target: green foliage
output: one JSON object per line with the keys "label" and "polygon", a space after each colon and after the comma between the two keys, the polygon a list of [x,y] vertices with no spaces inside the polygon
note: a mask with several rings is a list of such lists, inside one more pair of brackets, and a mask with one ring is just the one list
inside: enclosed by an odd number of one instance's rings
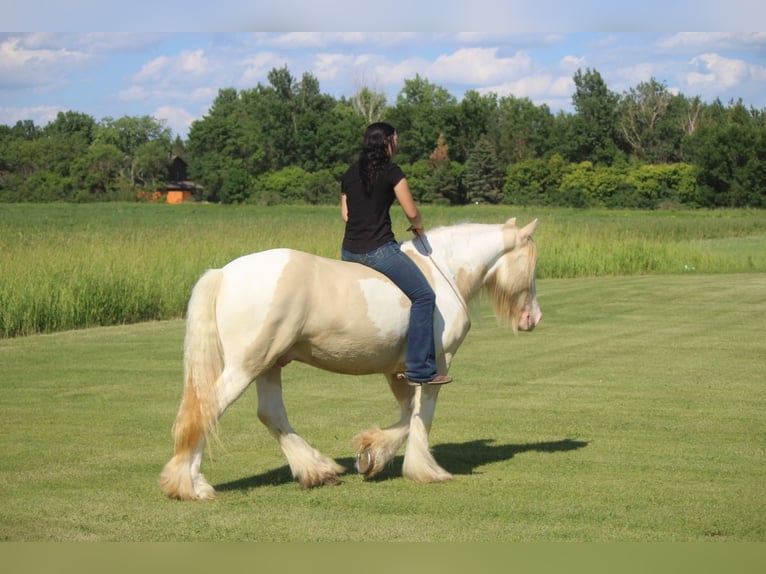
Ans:
{"label": "green foliage", "polygon": [[266,173],[257,179],[256,184],[257,190],[255,195],[256,203],[263,205],[275,205],[283,203],[291,204],[304,203],[305,196],[304,192],[310,175],[300,167],[289,167],[278,171]]}
{"label": "green foliage", "polygon": [[561,156],[555,155],[548,159],[530,160],[510,165],[506,173],[503,202],[518,205],[554,205],[579,208],[594,207],[653,209],[677,207],[683,205],[694,207],[702,205],[701,191],[697,181],[699,170],[690,164],[670,164],[656,165],[637,163],[606,166],[585,162],[577,164],[565,164]]}
{"label": "green foliage", "polygon": [[116,190],[119,180],[128,168],[126,157],[115,145],[97,142],[90,146],[84,156],[78,158],[73,166],[73,171],[77,184],[77,188],[84,193],[97,196],[110,194]]}
{"label": "green foliage", "polygon": [[658,207],[663,204],[668,205],[684,204],[694,206],[701,206],[701,197],[697,183],[697,168],[688,164],[666,164],[662,165],[638,165],[628,173],[626,179],[628,183],[634,186],[639,200],[637,207]]}
{"label": "green foliage", "polygon": [[55,173],[48,171],[38,170],[24,180],[19,189],[19,197],[22,201],[37,202],[44,202],[59,201],[65,199],[69,196],[68,190],[70,186],[68,179],[62,177]]}
{"label": "green foliage", "polygon": [[218,199],[223,204],[241,203],[249,197],[252,191],[253,186],[252,179],[248,172],[243,168],[241,160],[234,160],[228,162],[225,170],[220,174],[221,180],[220,194]]}
{"label": "green foliage", "polygon": [[413,164],[405,164],[401,166],[406,176],[412,194],[416,201],[420,203],[447,205],[459,205],[465,203],[465,191],[462,183],[464,168],[461,164],[449,161],[449,157],[438,161],[421,159]]}
{"label": "green foliage", "polygon": [[504,203],[519,205],[551,205],[559,203],[557,196],[564,175],[569,169],[560,155],[556,154],[548,159],[532,159],[510,164],[507,168],[504,187]]}

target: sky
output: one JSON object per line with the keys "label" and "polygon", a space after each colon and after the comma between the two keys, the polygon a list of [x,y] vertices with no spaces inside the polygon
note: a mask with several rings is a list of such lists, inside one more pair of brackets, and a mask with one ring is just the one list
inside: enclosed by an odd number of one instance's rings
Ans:
{"label": "sky", "polygon": [[[573,74],[578,70],[597,69],[610,89],[620,94],[654,77],[673,92],[707,101],[741,99],[748,106],[766,109],[766,32],[747,31],[750,15],[766,23],[766,8],[752,8],[745,18],[736,9],[741,0],[731,0],[719,17],[716,1],[672,2],[673,8],[660,10],[664,3],[649,1],[641,13],[630,18],[611,12],[616,2],[591,2],[590,16],[571,10],[572,3],[541,1],[556,18],[525,12],[515,0],[478,0],[440,3],[440,17],[426,4],[388,0],[379,19],[351,17],[360,3],[285,0],[267,3],[220,0],[216,3],[187,0],[182,11],[168,1],[155,5],[136,0],[131,5],[153,11],[117,9],[93,0],[27,0],[8,8],[1,26],[17,32],[0,32],[0,124],[10,125],[29,118],[42,127],[63,111],[74,110],[96,118],[149,115],[166,122],[174,134],[186,138],[190,124],[206,115],[220,88],[241,90],[268,84],[268,71],[286,66],[296,79],[307,71],[318,79],[321,92],[347,98],[364,86],[384,93],[392,106],[405,81],[418,76],[446,89],[459,100],[468,90],[527,98],[557,111],[572,112]],[[490,10],[495,18],[477,19],[474,14]],[[727,18],[733,8],[743,22]],[[403,21],[414,32],[397,31]],[[484,29],[479,32],[462,32],[458,29]],[[400,17],[409,4],[409,18]],[[357,31],[333,31],[349,27]],[[382,31],[358,31],[369,27]]]}

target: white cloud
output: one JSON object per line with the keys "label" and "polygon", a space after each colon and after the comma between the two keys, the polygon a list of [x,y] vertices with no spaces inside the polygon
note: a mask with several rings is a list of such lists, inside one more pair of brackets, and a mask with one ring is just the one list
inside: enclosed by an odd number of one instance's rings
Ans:
{"label": "white cloud", "polygon": [[89,55],[82,52],[66,49],[28,48],[22,38],[14,36],[8,36],[0,42],[0,88],[10,89],[29,87],[51,87],[66,81],[68,74],[85,66],[91,59]]}
{"label": "white cloud", "polygon": [[[248,57],[238,63],[233,63],[233,68],[237,70],[239,84],[249,87],[255,86],[259,83],[266,83],[268,74],[272,69],[281,67],[285,65],[290,69],[289,64],[285,57],[280,55],[275,52],[259,52]],[[290,73],[296,73],[292,69]]]}
{"label": "white cloud", "polygon": [[573,91],[573,80],[569,77],[541,74],[526,76],[510,82],[479,88],[479,93],[495,93],[500,96],[526,97],[535,102],[557,101],[561,100],[566,101]]}
{"label": "white cloud", "polygon": [[181,81],[185,83],[190,77],[197,78],[209,72],[211,68],[203,49],[185,50],[174,56],[160,56],[145,64],[138,73],[133,76],[134,82],[156,82]]}
{"label": "white cloud", "polygon": [[694,52],[702,50],[707,51],[716,50],[716,51],[741,49],[745,50],[756,49],[763,49],[766,44],[766,33],[760,32],[739,33],[727,32],[683,32],[661,38],[656,45],[662,50],[671,50],[679,52]]}
{"label": "white cloud", "polygon": [[320,82],[333,80],[337,79],[347,73],[354,61],[353,56],[335,53],[321,53],[316,55],[314,59],[313,73]]}
{"label": "white cloud", "polygon": [[218,92],[218,87],[202,86],[190,90],[186,92],[188,101],[196,103],[204,103],[211,104]]}
{"label": "white cloud", "polygon": [[518,53],[512,57],[497,57],[498,48],[491,47],[487,48],[468,48],[460,49],[451,54],[439,56],[433,63],[428,66],[427,75],[432,82],[452,82],[466,85],[479,84],[498,81],[508,77],[517,77],[521,74],[527,72],[531,66],[531,59],[525,53]]}
{"label": "white cloud", "polygon": [[585,58],[581,56],[566,55],[561,59],[560,64],[562,68],[574,70],[583,66]]}
{"label": "white cloud", "polygon": [[198,118],[193,114],[183,108],[171,106],[160,106],[150,115],[159,120],[165,120],[167,124],[171,129],[175,135],[179,135],[185,139],[192,122]]}
{"label": "white cloud", "polygon": [[143,100],[147,99],[151,97],[151,92],[147,91],[145,87],[137,85],[133,85],[126,89],[119,91],[119,97],[121,100],[130,101]]}
{"label": "white cloud", "polygon": [[687,81],[690,86],[705,84],[725,90],[734,87],[743,81],[749,74],[748,64],[741,60],[732,59],[723,57],[717,54],[703,54],[691,60],[691,64],[699,67],[703,72],[692,72],[687,75]]}

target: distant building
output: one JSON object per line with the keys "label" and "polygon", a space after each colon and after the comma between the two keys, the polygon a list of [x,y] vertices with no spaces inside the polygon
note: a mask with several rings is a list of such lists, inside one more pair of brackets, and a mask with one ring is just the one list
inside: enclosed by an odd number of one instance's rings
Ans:
{"label": "distant building", "polygon": [[188,179],[188,164],[179,156],[174,156],[171,161],[169,168],[169,175],[167,184],[165,188],[166,200],[167,204],[177,204],[186,201],[192,197],[194,191],[202,187]]}

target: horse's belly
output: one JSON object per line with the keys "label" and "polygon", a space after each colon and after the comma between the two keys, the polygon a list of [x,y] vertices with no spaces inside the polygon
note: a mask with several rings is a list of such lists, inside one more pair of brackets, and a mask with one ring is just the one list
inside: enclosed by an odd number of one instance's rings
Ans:
{"label": "horse's belly", "polygon": [[349,338],[348,334],[326,333],[308,340],[297,343],[282,357],[282,364],[295,360],[329,371],[348,374],[369,374],[404,370],[405,338]]}

